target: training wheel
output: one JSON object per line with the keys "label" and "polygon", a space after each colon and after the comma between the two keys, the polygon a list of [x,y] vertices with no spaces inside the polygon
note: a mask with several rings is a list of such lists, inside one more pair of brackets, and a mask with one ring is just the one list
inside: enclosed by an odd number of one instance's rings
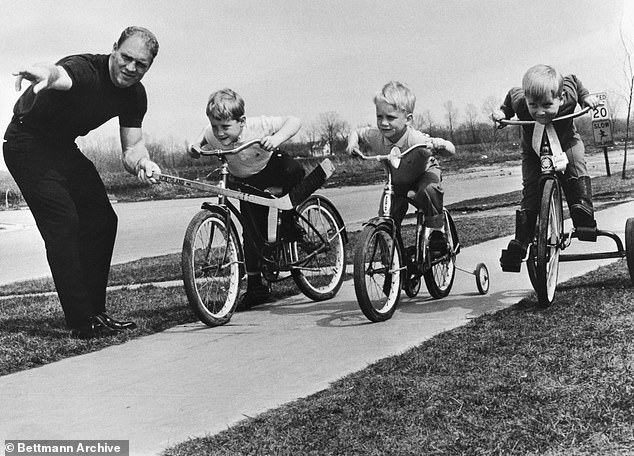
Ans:
{"label": "training wheel", "polygon": [[477,288],[480,294],[484,295],[488,293],[490,282],[489,272],[488,269],[484,263],[479,263],[476,267],[474,273],[476,281]]}

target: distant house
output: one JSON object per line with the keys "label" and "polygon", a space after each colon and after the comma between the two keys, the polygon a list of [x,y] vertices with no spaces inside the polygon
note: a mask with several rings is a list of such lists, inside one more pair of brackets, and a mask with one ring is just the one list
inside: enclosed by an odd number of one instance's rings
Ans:
{"label": "distant house", "polygon": [[327,143],[313,143],[311,146],[311,155],[314,157],[323,157],[331,155],[331,151],[330,144],[326,142]]}

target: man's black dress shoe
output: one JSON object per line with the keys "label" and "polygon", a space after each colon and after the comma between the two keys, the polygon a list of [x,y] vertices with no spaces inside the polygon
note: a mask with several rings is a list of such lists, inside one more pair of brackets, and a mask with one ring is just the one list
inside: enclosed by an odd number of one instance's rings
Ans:
{"label": "man's black dress shoe", "polygon": [[105,326],[102,322],[96,319],[95,317],[91,317],[88,324],[84,325],[71,329],[70,336],[75,339],[80,339],[84,340],[96,338],[110,335],[115,334],[115,331],[110,328]]}
{"label": "man's black dress shoe", "polygon": [[129,321],[119,321],[112,318],[104,313],[102,313],[94,317],[99,322],[106,327],[112,330],[117,331],[122,331],[129,330],[137,328],[136,323]]}

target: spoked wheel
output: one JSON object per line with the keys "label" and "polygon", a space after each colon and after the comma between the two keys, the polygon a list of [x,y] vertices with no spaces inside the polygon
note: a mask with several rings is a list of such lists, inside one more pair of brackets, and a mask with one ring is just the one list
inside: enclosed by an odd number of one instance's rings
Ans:
{"label": "spoked wheel", "polygon": [[564,233],[563,228],[563,213],[560,187],[554,179],[549,179],[544,182],[537,229],[536,288],[538,302],[541,307],[547,307],[551,305],[554,299],[558,278],[560,252]]}
{"label": "spoked wheel", "polygon": [[297,245],[297,258],[307,260],[302,262],[299,268],[292,271],[292,276],[298,287],[306,296],[313,300],[318,301],[329,299],[335,296],[342,284],[346,267],[344,229],[339,215],[335,207],[326,199],[318,195],[313,195],[298,207],[297,211],[300,215],[298,222],[306,233],[304,245]]}
{"label": "spoked wheel", "polygon": [[181,262],[184,284],[189,304],[200,320],[211,327],[225,324],[230,320],[235,310],[240,287],[242,251],[234,224],[227,226],[225,216],[222,211],[204,210],[194,216],[186,231],[183,245]]}
{"label": "spoked wheel", "polygon": [[444,214],[444,227],[448,242],[447,253],[438,259],[431,258],[432,265],[424,274],[425,283],[430,294],[433,298],[438,299],[446,297],[450,292],[454,281],[456,269],[455,268],[455,263],[458,244],[457,232],[453,221],[449,213],[445,209]]}
{"label": "spoked wheel", "polygon": [[479,293],[483,295],[488,293],[490,284],[490,280],[489,273],[487,266],[483,263],[479,263],[476,267],[474,274],[475,275],[476,285]]}
{"label": "spoked wheel", "polygon": [[378,322],[390,319],[394,313],[400,298],[400,293],[404,272],[401,268],[401,254],[391,229],[387,224],[371,225],[365,225],[354,255],[354,283],[356,296],[361,309],[364,314],[370,321]]}
{"label": "spoked wheel", "polygon": [[626,222],[625,231],[625,240],[626,256],[628,268],[630,275],[631,281],[634,286],[634,218],[628,218]]}

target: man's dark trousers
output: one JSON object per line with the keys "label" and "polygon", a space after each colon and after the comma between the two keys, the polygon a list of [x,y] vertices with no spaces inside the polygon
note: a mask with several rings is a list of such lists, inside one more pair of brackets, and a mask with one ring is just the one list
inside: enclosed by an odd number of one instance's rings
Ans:
{"label": "man's dark trousers", "polygon": [[12,123],[7,130],[3,147],[5,162],[30,208],[46,246],[47,258],[67,323],[72,329],[87,324],[89,317],[105,311],[105,294],[117,227],[117,217],[109,201],[105,187],[92,162],[85,157],[71,139],[63,141],[36,136],[19,124]]}

